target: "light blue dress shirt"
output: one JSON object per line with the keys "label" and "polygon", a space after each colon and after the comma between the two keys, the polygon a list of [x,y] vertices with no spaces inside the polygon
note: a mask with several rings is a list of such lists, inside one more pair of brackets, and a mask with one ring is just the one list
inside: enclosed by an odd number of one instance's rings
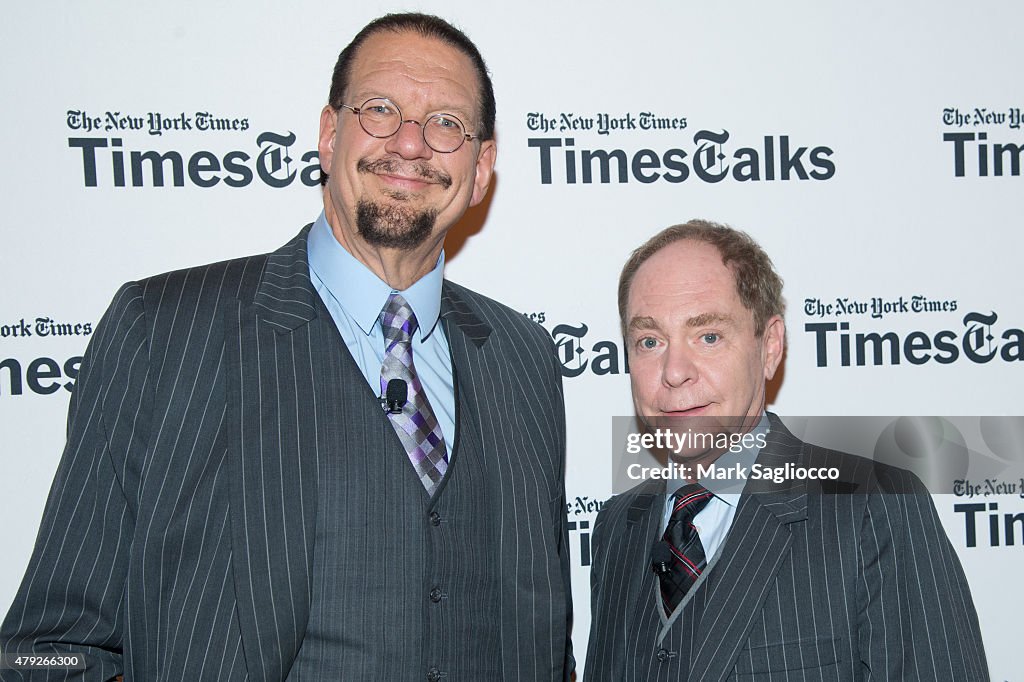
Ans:
{"label": "light blue dress shirt", "polygon": [[[706,560],[710,563],[723,543],[732,524],[745,481],[717,480],[699,480],[699,482],[715,494],[694,518],[693,524],[696,528],[705,553]],[[759,447],[746,448],[738,453],[727,452],[714,463],[721,466],[740,464],[748,473],[760,451]],[[666,495],[663,517],[659,537],[663,535],[672,513],[675,490],[687,483],[685,481]],[[766,415],[762,414],[760,421],[750,433],[756,437],[760,434],[767,435],[770,426]]]}
{"label": "light blue dress shirt", "polygon": [[[385,352],[385,342],[379,316],[389,296],[394,290],[346,250],[336,239],[322,211],[310,231],[308,241],[309,266],[312,283],[329,311],[345,344],[375,395],[381,395],[380,374]],[[443,250],[433,270],[405,290],[399,291],[412,308],[419,324],[412,338],[414,365],[440,427],[450,456],[455,440],[455,404],[452,366],[448,342],[439,319],[444,260]]]}

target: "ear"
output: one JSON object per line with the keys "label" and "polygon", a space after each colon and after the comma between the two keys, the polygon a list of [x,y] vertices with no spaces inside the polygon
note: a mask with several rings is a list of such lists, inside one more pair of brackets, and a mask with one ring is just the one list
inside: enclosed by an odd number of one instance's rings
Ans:
{"label": "ear", "polygon": [[785,326],[782,318],[777,315],[768,320],[762,339],[762,358],[764,370],[764,379],[769,382],[774,376],[782,359],[785,343]]}
{"label": "ear", "polygon": [[332,165],[334,146],[337,133],[337,127],[338,111],[328,104],[323,109],[321,113],[318,143],[318,150],[321,168],[324,172],[328,172]]}
{"label": "ear", "polygon": [[483,142],[477,156],[473,192],[469,206],[474,206],[480,203],[486,196],[492,177],[496,155],[496,142],[492,139]]}

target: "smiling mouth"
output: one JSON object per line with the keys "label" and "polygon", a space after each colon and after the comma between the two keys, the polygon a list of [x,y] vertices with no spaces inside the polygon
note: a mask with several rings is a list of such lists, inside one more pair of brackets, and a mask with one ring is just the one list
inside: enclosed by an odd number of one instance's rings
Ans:
{"label": "smiling mouth", "polygon": [[397,185],[407,189],[419,189],[424,184],[436,184],[445,189],[451,188],[452,182],[450,175],[423,163],[417,163],[404,167],[393,159],[383,158],[371,161],[362,158],[357,164],[357,170],[362,173],[371,173],[384,179],[391,184]]}
{"label": "smiling mouth", "polygon": [[710,403],[699,405],[681,409],[671,410],[665,410],[661,412],[665,416],[697,416],[702,414],[709,408]]}

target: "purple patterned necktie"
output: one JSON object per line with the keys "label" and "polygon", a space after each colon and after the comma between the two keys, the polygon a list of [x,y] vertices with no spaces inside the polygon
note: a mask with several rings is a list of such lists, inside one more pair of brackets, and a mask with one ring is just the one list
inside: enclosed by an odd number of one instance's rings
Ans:
{"label": "purple patterned necktie", "polygon": [[399,293],[392,293],[382,311],[380,318],[385,340],[385,355],[381,373],[381,392],[385,394],[388,381],[392,379],[402,379],[408,384],[408,401],[400,413],[388,415],[406,450],[416,472],[427,491],[428,495],[432,496],[448,467],[447,453],[441,430],[415,369],[412,352],[411,337],[417,327],[417,322],[411,307]]}
{"label": "purple patterned necktie", "polygon": [[700,484],[689,484],[679,489],[675,494],[675,499],[670,519],[662,539],[670,546],[673,560],[669,565],[669,570],[660,574],[660,583],[664,609],[667,617],[672,613],[706,567],[706,557],[697,531],[693,524],[693,519],[707,504],[714,495]]}

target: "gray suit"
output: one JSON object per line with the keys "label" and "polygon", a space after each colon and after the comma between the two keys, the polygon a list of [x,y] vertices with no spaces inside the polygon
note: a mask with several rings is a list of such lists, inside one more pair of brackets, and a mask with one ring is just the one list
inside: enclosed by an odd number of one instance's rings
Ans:
{"label": "gray suit", "polygon": [[659,616],[656,578],[650,568],[650,553],[662,523],[664,488],[650,483],[612,499],[599,514],[593,536],[592,623],[585,674],[587,682],[766,680],[988,680],[988,671],[975,610],[962,568],[939,522],[929,495],[911,473],[802,443],[771,414],[771,429],[757,462],[774,467],[788,462],[840,467],[842,481],[831,484],[793,483],[774,491],[743,495],[728,535],[715,560],[687,599],[675,621],[663,627]]}
{"label": "gray suit", "polygon": [[[72,399],[67,446],[51,492],[30,566],[0,633],[3,651],[84,652],[89,663],[86,679],[107,679],[124,669],[126,680],[269,680],[330,678],[348,680],[563,680],[572,662],[567,633],[571,612],[564,504],[564,422],[559,370],[548,334],[513,310],[445,281],[441,311],[455,372],[457,433],[447,477],[435,497],[428,498],[403,448],[309,280],[305,229],[277,252],[162,275],[122,287],[93,337]],[[22,677],[3,671],[3,681]]]}

